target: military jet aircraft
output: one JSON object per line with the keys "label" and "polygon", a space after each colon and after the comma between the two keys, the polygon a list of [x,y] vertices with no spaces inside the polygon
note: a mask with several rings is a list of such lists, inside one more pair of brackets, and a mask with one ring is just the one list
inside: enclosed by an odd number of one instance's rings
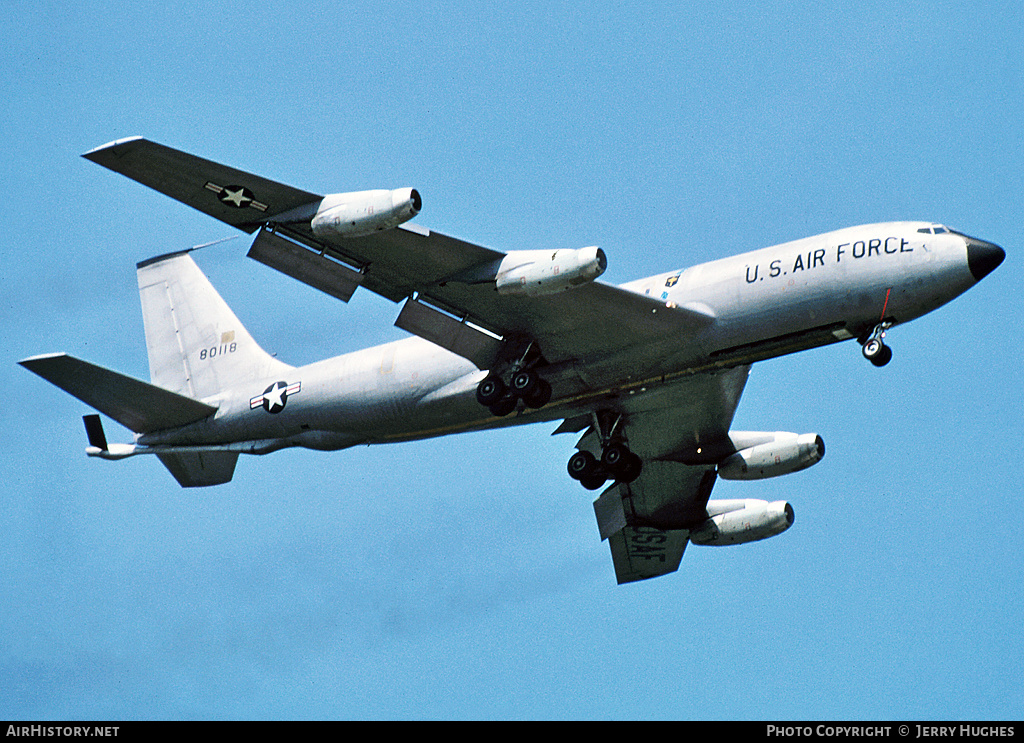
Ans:
{"label": "military jet aircraft", "polygon": [[934,310],[972,287],[1001,263],[1006,253],[996,245],[930,222],[895,222],[852,227],[614,286],[597,280],[607,266],[601,248],[498,252],[410,223],[423,206],[414,188],[321,195],[303,191],[136,137],[103,145],[83,156],[255,236],[248,256],[346,302],[360,286],[402,305],[395,324],[413,337],[295,368],[263,352],[185,251],[153,258],[137,265],[151,375],[149,384],[63,354],[35,356],[19,363],[135,432],[131,444],[108,443],[98,414],[87,415],[88,455],[112,460],[154,453],[184,488],[229,482],[240,453],[264,454],[286,447],[334,450],[543,421],[561,421],[554,433],[581,433],[567,473],[588,490],[605,488],[594,503],[600,536],[609,541],[619,584],[675,572],[687,545],[730,545],[777,536],[794,522],[790,504],[750,499],[709,500],[716,479],[751,480],[793,473],[820,462],[826,447],[815,433],[732,431],[730,426],[752,362],[855,338],[868,362],[883,367],[893,354],[884,341],[887,330]]}

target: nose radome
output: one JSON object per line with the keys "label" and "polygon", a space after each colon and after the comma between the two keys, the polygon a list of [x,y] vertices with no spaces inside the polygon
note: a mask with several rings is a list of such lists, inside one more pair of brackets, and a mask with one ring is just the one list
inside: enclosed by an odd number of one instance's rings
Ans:
{"label": "nose radome", "polygon": [[966,244],[969,269],[975,280],[979,281],[990,273],[1001,264],[1005,257],[1005,252],[1002,248],[995,244],[965,235],[964,237]]}

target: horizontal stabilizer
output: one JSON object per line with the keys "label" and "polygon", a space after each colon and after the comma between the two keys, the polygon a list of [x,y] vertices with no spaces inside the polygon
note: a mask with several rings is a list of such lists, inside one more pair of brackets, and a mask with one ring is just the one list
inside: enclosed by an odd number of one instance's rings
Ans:
{"label": "horizontal stabilizer", "polygon": [[19,364],[135,432],[144,433],[186,425],[203,419],[215,413],[217,408],[156,386],[61,353],[36,356],[18,362]]}

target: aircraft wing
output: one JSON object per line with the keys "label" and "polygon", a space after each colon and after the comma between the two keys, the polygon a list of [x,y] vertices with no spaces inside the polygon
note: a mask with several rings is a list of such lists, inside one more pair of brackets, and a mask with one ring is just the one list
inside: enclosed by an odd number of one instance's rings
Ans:
{"label": "aircraft wing", "polygon": [[133,137],[112,142],[85,153],[83,157],[139,182],[250,234],[272,217],[312,203],[319,204],[322,196],[290,187],[167,147],[139,137]]}
{"label": "aircraft wing", "polygon": [[[608,539],[619,584],[654,577],[677,570],[691,531],[707,519],[706,506],[716,480],[716,463],[733,451],[728,431],[749,373],[747,366],[700,374],[661,389],[636,396],[621,406],[620,432],[625,436],[630,449],[645,461],[641,475],[632,483],[617,483],[606,489],[593,505],[602,539]],[[579,448],[597,448],[597,433],[591,427],[578,444]]]}
{"label": "aircraft wing", "polygon": [[602,355],[664,339],[676,341],[715,320],[709,314],[678,307],[667,307],[665,302],[601,282],[592,282],[558,294],[535,296],[512,296],[499,294],[492,283],[474,283],[465,279],[505,255],[433,231],[404,225],[392,230],[331,244],[330,249],[351,262],[368,266],[362,285],[396,302],[416,294],[419,303],[425,303],[503,337],[518,336],[536,339],[547,361],[552,364]]}
{"label": "aircraft wing", "polygon": [[[274,232],[262,229],[249,255],[303,282],[346,300],[359,285],[394,301],[418,297],[402,327],[468,357],[484,369],[493,359],[491,353],[478,351],[481,339],[475,338],[467,352],[459,342],[446,342],[449,330],[466,334],[464,320],[501,337],[522,336],[537,340],[548,363],[579,360],[666,338],[676,340],[715,319],[700,308],[669,307],[662,301],[596,281],[563,293],[536,297],[499,295],[492,284],[478,279],[506,254],[411,224],[365,236],[324,241],[313,235],[309,222],[324,196],[293,188],[137,137],[113,142],[85,153],[85,157],[251,234],[263,225],[274,225]],[[461,328],[443,326],[445,321],[430,315],[424,304],[443,311]]]}

